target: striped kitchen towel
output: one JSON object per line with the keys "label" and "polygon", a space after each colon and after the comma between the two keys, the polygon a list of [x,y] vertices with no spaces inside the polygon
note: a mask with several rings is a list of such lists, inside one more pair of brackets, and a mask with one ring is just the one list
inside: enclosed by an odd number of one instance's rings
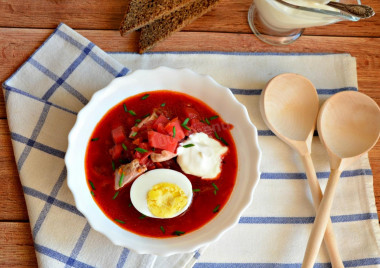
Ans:
{"label": "striped kitchen towel", "polygon": [[[311,80],[317,88],[321,102],[336,92],[347,90],[357,90],[356,60],[348,54],[298,54],[202,52],[152,53],[141,55],[133,53],[106,53],[64,24],[60,25],[47,40],[3,85],[10,131],[17,165],[26,200],[38,263],[42,267],[227,267],[300,267],[307,241],[315,214],[303,167],[298,155],[269,131],[261,118],[258,106],[259,96],[263,87],[269,79],[280,73],[291,72],[302,74]],[[125,75],[131,70],[154,68],[158,66],[166,66],[176,68],[186,67],[203,74],[209,74],[219,83],[230,88],[240,102],[246,106],[252,121],[258,129],[259,143],[262,150],[261,179],[255,192],[253,202],[244,213],[237,226],[230,230],[216,242],[195,252],[164,257],[137,254],[126,248],[115,246],[102,235],[93,230],[81,213],[75,207],[75,203],[66,183],[66,169],[63,160],[67,146],[67,136],[75,121],[77,113],[89,100],[94,92],[102,88],[116,77]],[[379,226],[373,190],[373,180],[367,154],[346,169],[340,180],[332,210],[332,221],[342,258],[346,267],[380,266]],[[316,136],[312,146],[312,156],[321,186],[325,187],[329,172],[329,167],[326,152]],[[317,258],[317,267],[330,267],[330,262],[324,245]]]}

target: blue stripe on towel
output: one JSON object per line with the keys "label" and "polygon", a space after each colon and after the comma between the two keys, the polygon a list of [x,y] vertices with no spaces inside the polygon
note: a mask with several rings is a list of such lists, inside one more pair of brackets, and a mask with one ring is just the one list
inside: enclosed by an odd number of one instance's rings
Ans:
{"label": "blue stripe on towel", "polygon": [[85,241],[86,240],[91,229],[91,228],[87,221],[78,240],[69,258],[67,259],[66,263],[65,268],[67,267],[74,266],[74,264],[79,253],[82,248]]}
{"label": "blue stripe on towel", "polygon": [[[304,173],[276,173],[262,172],[260,176],[261,179],[271,179],[269,180],[276,179],[306,179],[306,174]],[[341,177],[342,178],[361,176],[372,175],[372,170],[370,169],[357,169],[355,170],[347,170],[342,172]],[[317,178],[322,179],[326,179],[330,176],[330,172],[316,172]]]}
{"label": "blue stripe on towel", "polygon": [[[43,99],[48,100],[58,87],[61,86],[72,95],[78,99],[84,105],[88,103],[88,100],[79,92],[67,83],[65,80],[68,77],[64,77],[65,79],[59,77],[44,66],[32,58],[31,57],[28,61],[29,63],[55,82],[53,86],[48,90],[42,98]],[[69,69],[65,71],[65,74],[67,71],[69,76],[70,72],[70,66]]]}
{"label": "blue stripe on towel", "polygon": [[5,92],[13,92],[27,97],[52,106],[61,110],[68,112],[72,114],[77,115],[77,113],[73,111],[55,104],[32,95],[26,92],[16,88],[3,84],[3,88],[7,91]]}
{"label": "blue stripe on towel", "polygon": [[[59,261],[63,263],[66,263],[69,259],[69,257],[59,252],[44,246],[34,243],[34,244],[36,251],[47,256]],[[94,266],[92,266],[77,260],[74,260],[72,264],[72,267],[85,268],[94,268]]]}
{"label": "blue stripe on towel", "polygon": [[198,250],[196,251],[195,252],[193,256],[193,258],[198,259],[199,259],[201,255]]}
{"label": "blue stripe on towel", "polygon": [[17,166],[19,171],[20,171],[34,145],[36,143],[35,139],[36,140],[44,124],[49,112],[51,106],[47,104],[45,104],[43,108],[39,118],[30,138],[25,144],[27,144],[26,145],[17,162]]}
{"label": "blue stripe on towel", "polygon": [[[74,61],[66,70],[62,75],[62,76],[55,80],[55,84],[46,92],[42,98],[43,99],[48,100],[53,94],[56,90],[60,86],[62,85],[68,92],[74,96],[85,105],[89,102],[88,101],[82,94],[73,88],[69,86],[65,86],[61,84],[66,83],[67,78],[72,74],[75,70],[83,61],[90,52],[94,47],[95,46],[92,42],[86,47],[84,48],[80,54]],[[53,78],[48,75],[49,77],[53,79]]]}
{"label": "blue stripe on towel", "polygon": [[317,93],[320,95],[333,95],[340,92],[345,91],[357,91],[359,90],[355,87],[342,87],[344,88],[330,89],[317,89]]}
{"label": "blue stripe on towel", "polygon": [[[313,224],[315,217],[241,217],[239,221],[240,224]],[[331,220],[333,223],[344,222],[354,222],[368,220],[378,220],[377,213],[365,213],[363,214],[357,214],[345,215],[331,216]]]}
{"label": "blue stripe on towel", "polygon": [[49,154],[63,159],[65,155],[65,152],[55,149],[51,147],[38,142],[27,138],[19,134],[12,132],[11,133],[11,139],[15,141],[20,142],[44,152]]}
{"label": "blue stripe on towel", "polygon": [[23,188],[24,194],[38,198],[49,203],[77,215],[84,217],[81,213],[76,207],[65,202],[59,200],[53,197],[47,195],[39,191],[29,187],[25,186],[23,186]]}
{"label": "blue stripe on towel", "polygon": [[[341,87],[343,88],[327,89],[317,89],[317,93],[320,95],[331,95],[335,94],[339,92],[346,91],[357,91],[359,90],[355,87]],[[244,95],[248,96],[253,95],[261,95],[262,89],[244,89],[230,88],[231,92],[236,95]]]}
{"label": "blue stripe on towel", "polygon": [[120,256],[116,267],[118,268],[122,268],[124,265],[128,257],[130,251],[128,250],[130,249],[124,248]]}
{"label": "blue stripe on towel", "polygon": [[[90,58],[91,58],[100,66],[115,77],[116,77],[121,73],[117,71],[110,65],[95,53],[92,50],[89,54]],[[81,50],[83,50],[84,46],[70,36],[60,30],[57,30],[56,34],[63,39],[76,47]],[[130,71],[126,68],[124,69],[127,69],[121,72],[126,72]]]}
{"label": "blue stripe on towel", "polygon": [[[302,264],[300,263],[206,263],[198,262],[192,267],[197,268],[301,268]],[[344,267],[356,267],[363,266],[376,265],[380,264],[380,258],[366,258],[362,259],[352,260],[347,261],[343,261]],[[332,267],[330,263],[316,263],[313,268],[328,268]]]}
{"label": "blue stripe on towel", "polygon": [[116,77],[120,77],[126,75],[129,71],[130,70],[124,67],[119,73]]}
{"label": "blue stripe on towel", "polygon": [[[40,229],[52,205],[52,203],[48,202],[46,202],[41,212],[40,213],[38,218],[33,228],[32,233],[34,240],[36,236]],[[58,194],[59,190],[60,190],[67,175],[67,173],[66,166],[65,165],[60,175],[51,192],[49,196],[53,198],[55,198]]]}
{"label": "blue stripe on towel", "polygon": [[[258,130],[258,136],[277,136],[270,130]],[[313,136],[318,136],[318,133],[316,129],[313,134]]]}

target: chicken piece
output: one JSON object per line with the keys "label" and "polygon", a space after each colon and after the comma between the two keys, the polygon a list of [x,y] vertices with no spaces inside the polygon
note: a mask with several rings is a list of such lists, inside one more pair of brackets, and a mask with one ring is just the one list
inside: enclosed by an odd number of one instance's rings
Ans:
{"label": "chicken piece", "polygon": [[143,173],[148,169],[145,165],[140,165],[139,161],[138,159],[134,159],[133,161],[127,164],[120,166],[119,169],[115,171],[115,190],[118,190],[125,186],[128,183]]}
{"label": "chicken piece", "polygon": [[171,152],[166,150],[162,150],[160,154],[156,153],[152,153],[150,156],[152,161],[155,162],[161,162],[169,160],[177,156],[177,154]]}
{"label": "chicken piece", "polygon": [[[158,117],[157,113],[154,110],[153,113],[149,116],[145,118],[134,128],[136,130],[137,128],[137,130],[141,128],[142,126],[151,121],[153,121],[157,119]],[[129,138],[133,138],[136,131],[132,130],[129,135]]]}

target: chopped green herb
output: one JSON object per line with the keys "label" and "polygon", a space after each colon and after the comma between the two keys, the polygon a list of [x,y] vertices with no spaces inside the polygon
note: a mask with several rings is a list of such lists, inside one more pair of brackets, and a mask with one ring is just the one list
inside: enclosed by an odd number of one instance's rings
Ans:
{"label": "chopped green herb", "polygon": [[194,144],[187,144],[182,147],[187,148],[195,146]]}
{"label": "chopped green herb", "polygon": [[210,117],[209,120],[213,120],[219,118],[219,116],[217,115]]}
{"label": "chopped green herb", "polygon": [[188,118],[187,117],[181,125],[183,127],[188,130],[189,130],[191,129],[187,126],[187,122],[188,123],[190,119]]}
{"label": "chopped green herb", "polygon": [[113,220],[122,224],[125,224],[125,222],[121,220],[117,219],[115,219]]}
{"label": "chopped green herb", "polygon": [[212,185],[217,192],[219,189],[214,182],[213,184],[212,182]]}
{"label": "chopped green herb", "polygon": [[163,107],[167,104],[165,103],[163,103],[162,102],[161,107]]}
{"label": "chopped green herb", "polygon": [[114,172],[115,170],[115,165],[114,161],[110,162],[112,163],[112,168]]}
{"label": "chopped green herb", "polygon": [[143,121],[140,119],[136,119],[135,122],[139,123],[139,122]]}
{"label": "chopped green herb", "polygon": [[92,190],[91,192],[91,195],[94,196],[95,196],[95,194]]}
{"label": "chopped green herb", "polygon": [[175,231],[171,234],[178,236],[183,235],[181,234],[185,234],[185,232],[181,231]]}
{"label": "chopped green herb", "polygon": [[210,124],[210,123],[208,119],[206,118],[205,117],[205,121],[209,126]]}
{"label": "chopped green herb", "polygon": [[218,194],[217,193],[217,190],[214,190],[214,195]]}
{"label": "chopped green herb", "polygon": [[174,125],[173,127],[173,138],[174,138],[176,134],[176,129]]}
{"label": "chopped green herb", "polygon": [[117,191],[114,195],[112,199],[114,199],[112,200],[116,199],[117,195],[118,197],[119,191]]}
{"label": "chopped green herb", "polygon": [[220,140],[227,146],[228,146],[230,145],[226,142],[228,141],[224,141],[226,140],[222,137],[220,137]]}
{"label": "chopped green herb", "polygon": [[190,119],[188,118],[186,118],[182,124],[182,126],[186,126]]}
{"label": "chopped green herb", "polygon": [[99,138],[92,138],[91,141],[95,141],[99,140]]}
{"label": "chopped green herb", "polygon": [[92,181],[89,181],[90,184],[92,189],[95,190],[96,190],[94,185]]}
{"label": "chopped green herb", "polygon": [[164,233],[165,233],[165,230],[163,226],[160,226],[161,231]]}
{"label": "chopped green herb", "polygon": [[151,115],[150,114],[150,113],[149,113],[145,115],[141,118],[145,118]]}
{"label": "chopped green herb", "polygon": [[125,113],[126,112],[128,112],[128,110],[125,103],[123,105]]}
{"label": "chopped green herb", "polygon": [[138,123],[136,123],[135,122],[134,127],[137,127],[138,125]]}
{"label": "chopped green herb", "polygon": [[136,151],[141,153],[145,153],[149,151],[146,151],[148,150],[139,147],[135,148]]}
{"label": "chopped green herb", "polygon": [[122,146],[125,151],[127,151],[128,150],[126,145],[123,143],[122,142]]}
{"label": "chopped green herb", "polygon": [[200,189],[193,189],[193,192],[200,192]]}
{"label": "chopped green herb", "polygon": [[132,203],[129,203],[128,207],[131,207],[132,205]]}
{"label": "chopped green herb", "polygon": [[150,95],[151,94],[146,94],[141,98],[143,100],[147,99]]}
{"label": "chopped green herb", "polygon": [[136,116],[136,113],[132,110],[127,111],[133,116]]}
{"label": "chopped green herb", "polygon": [[131,137],[135,137],[137,134],[137,132],[133,132],[131,135]]}
{"label": "chopped green herb", "polygon": [[119,180],[119,187],[121,187],[122,183],[123,183],[124,173],[123,171],[122,173]]}
{"label": "chopped green herb", "polygon": [[220,140],[220,136],[218,135],[216,131],[214,131],[214,134],[217,139]]}
{"label": "chopped green herb", "polygon": [[213,213],[215,213],[219,212],[220,205],[218,205],[213,209]]}
{"label": "chopped green herb", "polygon": [[141,215],[139,218],[139,219],[143,219],[147,217],[146,215],[142,214]]}

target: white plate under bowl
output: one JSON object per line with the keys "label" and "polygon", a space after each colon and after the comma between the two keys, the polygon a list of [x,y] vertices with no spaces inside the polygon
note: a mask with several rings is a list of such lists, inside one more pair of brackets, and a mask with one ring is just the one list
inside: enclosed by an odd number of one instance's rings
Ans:
{"label": "white plate under bowl", "polygon": [[[88,104],[79,112],[76,122],[68,137],[69,143],[65,159],[67,170],[68,185],[73,194],[77,209],[85,216],[92,228],[105,235],[116,245],[123,246],[142,254],[153,254],[163,256],[167,256],[178,253],[185,253],[192,252],[209,243],[215,241],[224,233],[238,223],[240,217],[244,209],[251,203],[254,190],[259,180],[260,173],[259,168],[261,153],[258,143],[257,130],[250,120],[245,106],[238,102],[229,89],[220,85],[207,75],[200,75],[188,69],[173,69],[165,67],[161,67],[151,70],[137,70],[123,77],[114,79],[109,85],[95,93]],[[88,188],[85,172],[85,156],[87,144],[96,125],[109,110],[124,99],[140,93],[164,89],[182,92],[202,100],[217,112],[226,122],[231,123],[234,127],[231,132],[235,142],[238,156],[238,172],[235,186],[228,202],[215,218],[199,229],[182,236],[170,238],[151,238],[137,235],[121,228],[107,217],[95,203]]]}

